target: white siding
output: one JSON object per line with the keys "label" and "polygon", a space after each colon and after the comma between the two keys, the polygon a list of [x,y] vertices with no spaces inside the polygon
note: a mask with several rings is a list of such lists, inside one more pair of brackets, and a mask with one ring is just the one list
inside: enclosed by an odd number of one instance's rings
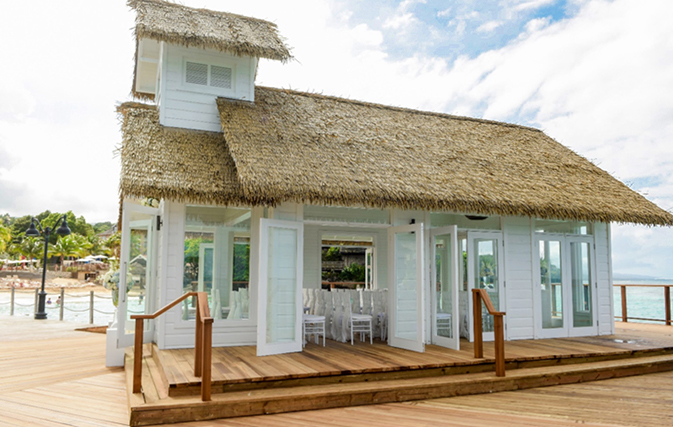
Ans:
{"label": "white siding", "polygon": [[[250,101],[254,101],[254,79],[257,63],[257,58],[233,56],[213,50],[188,48],[163,43],[161,63],[160,116],[160,123],[165,126],[220,132],[221,128],[219,113],[217,109],[216,100],[218,96]],[[196,87],[184,83],[184,67],[187,60],[195,62],[232,68],[233,72],[233,89],[218,89],[210,87]]]}
{"label": "white siding", "polygon": [[506,333],[507,339],[531,339],[534,335],[533,271],[532,264],[531,220],[527,218],[513,217],[505,217],[503,221],[505,248],[504,257],[506,286],[505,290],[506,298]]}
{"label": "white siding", "polygon": [[597,292],[596,291],[597,305],[597,318],[599,322],[598,329],[600,335],[611,334],[614,332],[613,286],[610,272],[611,270],[610,248],[609,247],[610,241],[608,236],[609,230],[608,224],[604,223],[594,223],[595,249],[595,256]]}

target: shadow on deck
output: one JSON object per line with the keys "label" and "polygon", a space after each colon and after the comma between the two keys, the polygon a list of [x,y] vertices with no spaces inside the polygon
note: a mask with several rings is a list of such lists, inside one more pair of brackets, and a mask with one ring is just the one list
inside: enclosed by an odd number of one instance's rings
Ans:
{"label": "shadow on deck", "polygon": [[[309,343],[301,353],[256,357],[254,346],[213,348],[212,380],[213,401],[203,403],[199,397],[200,380],[193,376],[193,350],[159,350],[154,346],[145,346],[142,395],[129,393],[130,425],[144,425],[296,411],[467,395],[589,381],[673,370],[673,328],[654,325],[618,324],[617,334],[611,336],[510,341],[505,344],[507,377],[494,376],[493,343],[485,343],[483,359],[474,359],[472,344],[462,340],[460,352],[429,344],[424,354],[393,348],[382,342],[347,344],[327,340],[327,347]],[[127,368],[133,364],[127,359]]]}

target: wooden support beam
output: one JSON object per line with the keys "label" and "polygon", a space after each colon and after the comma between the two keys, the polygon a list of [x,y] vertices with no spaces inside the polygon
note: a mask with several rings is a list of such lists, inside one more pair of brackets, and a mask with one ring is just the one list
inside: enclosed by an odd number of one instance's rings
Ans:
{"label": "wooden support beam", "polygon": [[622,322],[626,322],[628,321],[627,310],[627,299],[626,288],[625,286],[621,286],[621,295],[622,315]]}
{"label": "wooden support beam", "polygon": [[671,326],[671,303],[670,286],[666,286],[665,288],[664,286],[665,300],[665,321],[667,326]]}
{"label": "wooden support beam", "polygon": [[473,289],[473,302],[474,344],[474,358],[483,358],[483,339],[482,324],[481,295],[478,289]]}
{"label": "wooden support beam", "polygon": [[494,315],[495,348],[495,364],[496,376],[501,377],[505,377],[505,363],[504,340],[504,322],[503,315]]}
{"label": "wooden support beam", "polygon": [[142,384],[142,370],[143,348],[143,334],[144,330],[143,319],[139,318],[135,318],[135,331],[134,354],[133,386],[133,393],[140,393]]}

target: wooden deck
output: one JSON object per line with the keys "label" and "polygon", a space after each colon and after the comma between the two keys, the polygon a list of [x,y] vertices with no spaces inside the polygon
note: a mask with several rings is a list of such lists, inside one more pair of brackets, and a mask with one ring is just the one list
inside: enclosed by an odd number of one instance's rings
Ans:
{"label": "wooden deck", "polygon": [[213,352],[213,402],[201,402],[197,396],[199,380],[193,376],[193,350],[158,351],[155,347],[146,349],[143,395],[130,395],[131,425],[149,425],[168,421],[200,420],[427,399],[533,388],[614,378],[673,370],[673,334],[649,333],[644,329],[626,329],[615,336],[515,341],[506,344],[507,377],[500,378],[493,375],[492,342],[485,346],[485,359],[473,359],[472,345],[464,341],[462,351],[454,351],[435,346],[427,346],[424,354],[393,348],[383,343],[358,343],[354,346],[331,341],[324,347],[309,343],[303,352],[257,358],[254,347],[216,348]]}
{"label": "wooden deck", "polygon": [[[553,426],[637,426],[641,427],[673,425],[673,371],[603,381],[461,397],[278,414],[173,424],[177,427],[263,427],[294,426],[370,427],[427,425],[456,427]],[[54,321],[37,321],[0,315],[0,426],[24,427],[37,425],[51,427],[77,426],[118,427],[128,425],[127,397],[123,370],[104,368],[104,335],[73,331],[76,325]],[[652,342],[673,340],[673,328],[658,325],[618,324],[619,336],[637,336]]]}
{"label": "wooden deck", "polygon": [[[212,378],[214,392],[306,384],[316,384],[383,379],[393,379],[450,374],[488,372],[493,370],[493,343],[485,343],[484,359],[474,359],[472,344],[462,339],[460,352],[429,344],[424,353],[420,353],[399,349],[376,340],[373,345],[357,341],[354,345],[327,340],[326,348],[309,342],[303,352],[261,357],[255,357],[256,348],[252,346],[214,348]],[[614,336],[508,341],[505,350],[508,369],[545,366],[673,353],[673,336],[667,336],[622,330],[618,335]],[[156,363],[163,368],[165,379],[171,396],[198,394],[199,379],[193,376],[194,352],[190,349],[155,351]]]}

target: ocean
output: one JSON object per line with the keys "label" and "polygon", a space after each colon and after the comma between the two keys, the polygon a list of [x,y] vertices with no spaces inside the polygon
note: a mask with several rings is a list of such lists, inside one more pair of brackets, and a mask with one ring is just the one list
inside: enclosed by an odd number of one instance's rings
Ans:
{"label": "ocean", "polygon": [[[665,319],[664,291],[663,287],[635,286],[628,286],[627,291],[627,313],[629,317]],[[88,294],[83,294],[77,298],[67,297],[66,302],[66,309],[64,313],[65,320],[77,322],[88,323],[89,318],[88,303]],[[95,298],[95,324],[106,324],[112,321],[114,309],[110,299],[104,298]],[[33,310],[34,292],[17,292],[17,304],[15,308],[15,315],[24,316],[33,316]],[[664,280],[615,280],[613,284],[659,285],[668,284],[673,285],[673,280],[666,279]],[[621,316],[621,294],[620,287],[614,287],[614,316]],[[0,314],[9,314],[9,292],[1,292],[0,297]],[[46,307],[49,319],[58,319],[58,307],[54,304]],[[131,302],[134,313],[138,312],[137,303]],[[58,294],[50,294],[53,300]],[[628,320],[632,322],[643,322],[638,320]],[[648,322],[662,324],[664,322]],[[103,297],[109,297],[106,292]]]}
{"label": "ocean", "polygon": [[[627,315],[630,317],[635,317],[657,319],[665,319],[664,287],[638,286],[626,286],[627,300]],[[647,280],[614,280],[614,284],[655,285],[673,285],[673,280],[669,279],[649,279]],[[614,287],[614,310],[615,316],[621,316],[621,287]],[[637,320],[628,320],[631,322],[640,322]],[[654,323],[663,324],[663,322],[647,322]]]}

